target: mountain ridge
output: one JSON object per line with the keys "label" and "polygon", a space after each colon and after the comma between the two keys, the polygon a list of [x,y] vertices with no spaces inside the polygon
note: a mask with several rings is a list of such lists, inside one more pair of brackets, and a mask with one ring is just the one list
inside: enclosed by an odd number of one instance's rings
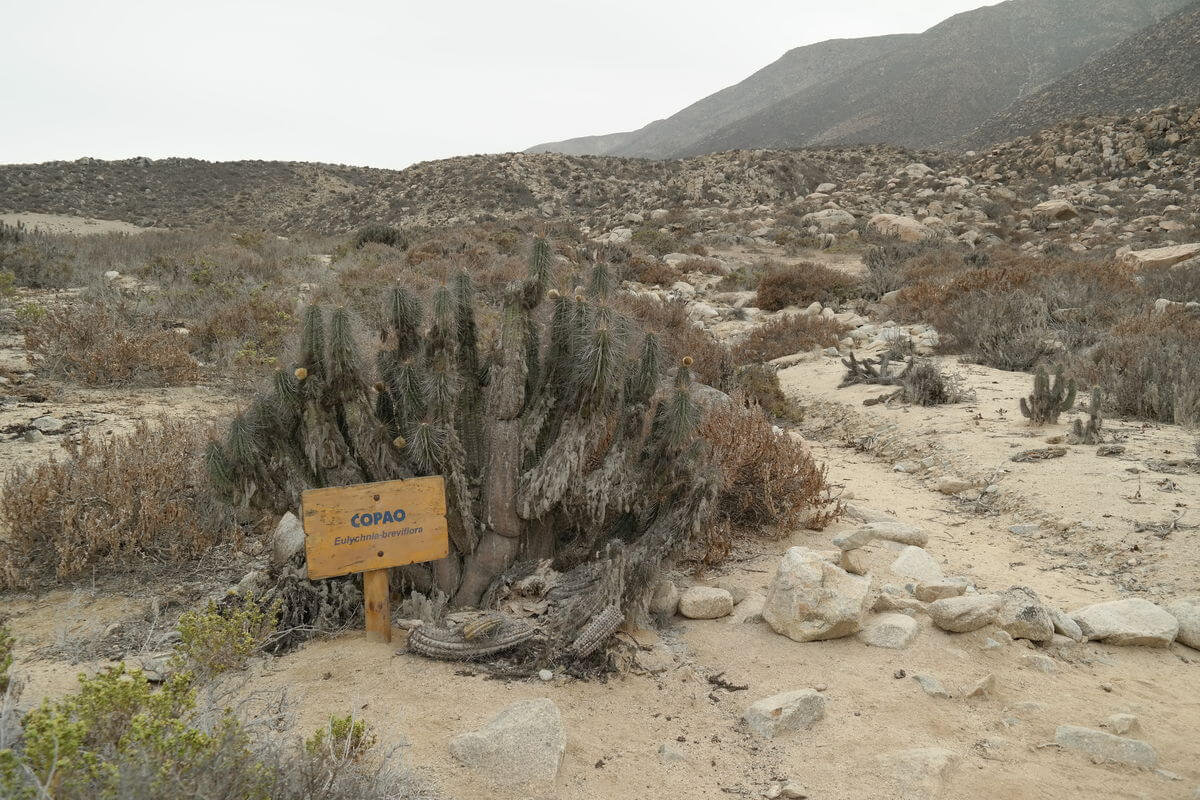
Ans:
{"label": "mountain ridge", "polygon": [[742,81],[636,131],[588,137],[534,146],[529,152],[603,153],[631,157],[674,158],[733,149],[775,149],[831,144],[887,143],[905,147],[946,146],[956,141],[1017,100],[1042,88],[1098,53],[1179,10],[1192,0],[1008,0],[952,16],[922,33],[860,39],[829,40],[797,48]]}

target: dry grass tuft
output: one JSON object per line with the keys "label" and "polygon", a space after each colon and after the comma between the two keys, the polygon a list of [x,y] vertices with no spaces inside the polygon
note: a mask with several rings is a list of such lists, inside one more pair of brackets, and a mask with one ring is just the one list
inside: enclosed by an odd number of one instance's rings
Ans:
{"label": "dry grass tuft", "polygon": [[17,468],[5,482],[0,500],[0,516],[8,532],[8,541],[0,541],[0,588],[29,587],[51,577],[66,579],[81,576],[94,567],[109,571],[128,571],[148,562],[170,563],[194,558],[219,541],[233,535],[233,523],[221,504],[210,500],[200,455],[205,438],[190,424],[165,419],[154,425],[142,421],[130,436],[106,438],[85,433],[64,461],[54,458],[30,468]]}

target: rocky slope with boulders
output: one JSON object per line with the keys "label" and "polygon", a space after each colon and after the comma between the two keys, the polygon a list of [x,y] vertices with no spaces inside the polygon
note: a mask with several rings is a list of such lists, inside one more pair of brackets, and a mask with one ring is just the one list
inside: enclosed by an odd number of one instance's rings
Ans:
{"label": "rocky slope with boulders", "polygon": [[983,124],[959,143],[965,148],[978,148],[1026,135],[1064,120],[1083,116],[1133,114],[1155,107],[1200,99],[1200,2],[1196,2],[1095,56],[1041,90],[1019,100]]}

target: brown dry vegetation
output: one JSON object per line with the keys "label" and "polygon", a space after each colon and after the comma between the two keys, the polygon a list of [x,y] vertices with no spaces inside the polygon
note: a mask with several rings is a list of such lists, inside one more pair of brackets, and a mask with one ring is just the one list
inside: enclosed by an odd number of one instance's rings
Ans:
{"label": "brown dry vegetation", "polygon": [[846,299],[857,286],[857,281],[844,273],[812,262],[801,262],[790,266],[769,266],[759,280],[755,305],[766,310],[777,311],[789,306],[806,306],[814,302],[825,304]]}
{"label": "brown dry vegetation", "polygon": [[0,588],[19,588],[37,585],[50,576],[65,579],[78,577],[97,567],[102,573],[131,571],[148,564],[163,565],[193,559],[218,542],[237,536],[230,510],[215,502],[209,493],[200,458],[204,437],[193,425],[164,419],[155,426],[141,421],[132,435],[124,437],[105,437],[85,433],[64,459],[55,458],[30,468],[19,468],[10,474],[0,494],[0,514],[10,534],[7,541],[0,540]]}
{"label": "brown dry vegetation", "polygon": [[766,362],[784,356],[817,348],[835,346],[846,329],[840,323],[824,317],[798,314],[790,314],[758,326],[750,331],[746,338],[732,349],[732,355],[736,364],[744,364]]}

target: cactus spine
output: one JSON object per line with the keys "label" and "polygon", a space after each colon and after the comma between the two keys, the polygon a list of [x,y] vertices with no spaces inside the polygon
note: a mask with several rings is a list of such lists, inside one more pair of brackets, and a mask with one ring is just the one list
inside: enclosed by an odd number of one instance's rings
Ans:
{"label": "cactus spine", "polygon": [[1048,423],[1057,423],[1060,413],[1070,410],[1074,404],[1076,395],[1076,386],[1073,379],[1068,381],[1064,380],[1064,369],[1060,364],[1056,369],[1052,385],[1044,368],[1039,367],[1035,374],[1033,393],[1029,397],[1020,399],[1020,412],[1035,425],[1042,425]]}

